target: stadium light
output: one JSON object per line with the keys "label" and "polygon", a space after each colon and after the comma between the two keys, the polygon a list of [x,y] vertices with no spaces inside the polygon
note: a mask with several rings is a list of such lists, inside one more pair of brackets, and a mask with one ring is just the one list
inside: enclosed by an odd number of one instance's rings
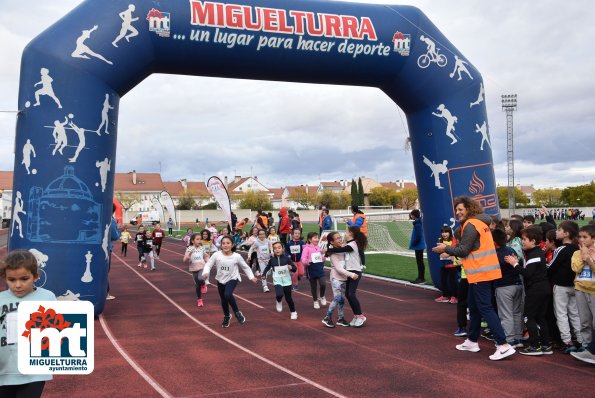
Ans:
{"label": "stadium light", "polygon": [[513,134],[513,112],[517,110],[517,94],[509,94],[507,95],[502,95],[502,110],[506,112],[507,124],[507,155],[508,177],[508,195],[509,207],[513,212],[516,207],[514,192],[515,187],[514,180],[514,157]]}

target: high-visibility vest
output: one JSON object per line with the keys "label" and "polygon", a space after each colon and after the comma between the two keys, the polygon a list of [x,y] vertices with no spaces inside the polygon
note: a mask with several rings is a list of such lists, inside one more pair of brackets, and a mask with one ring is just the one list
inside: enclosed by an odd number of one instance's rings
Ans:
{"label": "high-visibility vest", "polygon": [[496,280],[502,277],[501,269],[493,240],[489,227],[483,222],[477,219],[469,219],[463,224],[462,231],[464,235],[464,229],[469,223],[473,225],[479,234],[480,238],[480,243],[478,249],[469,253],[462,261],[463,267],[469,283],[473,283]]}
{"label": "high-visibility vest", "polygon": [[260,218],[262,222],[266,229],[267,227],[268,229],[268,218],[266,216],[262,215],[258,217]]}
{"label": "high-visibility vest", "polygon": [[358,213],[354,215],[352,219],[352,225],[355,225],[356,221],[357,218],[360,217],[363,219],[363,222],[361,226],[359,226],[360,230],[366,237],[368,236],[367,223],[367,219],[365,215],[366,214]]}
{"label": "high-visibility vest", "polygon": [[322,228],[324,216],[323,218],[323,214],[325,213],[321,212],[319,216],[319,223],[318,223],[320,228]]}

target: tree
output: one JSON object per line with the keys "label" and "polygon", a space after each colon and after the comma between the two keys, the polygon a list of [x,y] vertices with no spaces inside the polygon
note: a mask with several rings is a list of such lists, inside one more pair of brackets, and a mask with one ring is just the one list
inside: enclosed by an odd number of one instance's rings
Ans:
{"label": "tree", "polygon": [[364,191],[362,182],[361,178],[362,177],[358,178],[358,195],[357,193],[358,199],[358,204],[359,206],[363,206],[365,204],[364,201]]}
{"label": "tree", "polygon": [[272,210],[272,205],[269,196],[265,192],[259,191],[253,191],[249,190],[244,193],[239,197],[240,201],[239,206],[242,209],[249,209]]}
{"label": "tree", "polygon": [[[497,191],[499,202],[499,207],[502,209],[509,209],[508,194],[508,186],[497,186]],[[529,204],[530,201],[528,197],[521,191],[519,187],[514,187],[514,193],[515,203],[525,205]]]}
{"label": "tree", "polygon": [[128,194],[122,193],[118,192],[120,193],[116,193],[116,197],[120,203],[122,207],[122,209],[126,212],[134,205],[141,202],[141,198],[140,194]]}
{"label": "tree", "polygon": [[348,208],[349,204],[353,204],[353,200],[350,195],[345,192],[336,193],[328,189],[326,189],[317,195],[317,204],[325,206],[332,209],[337,209]]}
{"label": "tree", "polygon": [[595,181],[591,181],[591,183],[574,187],[568,187],[562,190],[560,198],[561,202],[569,206],[583,207],[586,206],[595,206]]}
{"label": "tree", "polygon": [[382,187],[376,187],[371,189],[370,193],[368,196],[369,204],[372,206],[387,206],[391,205],[391,198],[390,196],[391,192],[389,189]]}
{"label": "tree", "polygon": [[358,195],[357,186],[354,179],[352,179],[351,186],[351,195],[352,201],[351,206],[354,206],[358,204],[357,201]]}
{"label": "tree", "polygon": [[418,193],[417,189],[413,188],[405,188],[400,191],[402,208],[406,209],[407,210],[411,209],[415,204],[418,198]]}
{"label": "tree", "polygon": [[191,210],[196,207],[196,203],[194,199],[194,198],[190,192],[184,192],[178,199],[178,203],[176,207],[177,210]]}
{"label": "tree", "polygon": [[301,207],[305,208],[309,208],[316,205],[317,200],[317,196],[314,190],[307,192],[305,187],[300,186],[294,189],[292,193],[289,197],[289,200],[298,203]]}
{"label": "tree", "polygon": [[544,205],[548,207],[555,206],[559,205],[561,196],[562,190],[557,188],[551,188],[547,189],[539,189],[533,192],[533,202],[539,206]]}

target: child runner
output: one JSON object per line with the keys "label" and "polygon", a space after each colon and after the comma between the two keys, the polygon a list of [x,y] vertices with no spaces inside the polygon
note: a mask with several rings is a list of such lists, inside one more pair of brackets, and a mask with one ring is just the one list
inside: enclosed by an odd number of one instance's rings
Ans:
{"label": "child runner", "polygon": [[505,261],[517,269],[519,273],[523,276],[525,285],[525,296],[524,313],[527,319],[527,327],[529,334],[529,346],[519,352],[524,355],[539,356],[546,354],[553,354],[546,317],[548,295],[551,295],[550,286],[547,277],[547,267],[543,250],[538,246],[543,234],[541,228],[537,226],[532,226],[522,230],[522,241],[525,257],[525,265],[519,267],[519,260],[515,255],[511,255],[504,257]]}
{"label": "child runner", "polygon": [[357,327],[362,327],[367,318],[363,315],[359,301],[356,295],[356,291],[362,275],[361,255],[367,244],[367,239],[358,226],[351,226],[347,228],[345,236],[347,244],[341,248],[330,248],[326,253],[345,253],[346,269],[358,275],[358,279],[347,279],[346,286],[346,297],[355,316],[350,323],[350,326]]}
{"label": "child runner", "polygon": [[297,271],[292,274],[292,278],[293,290],[298,290],[299,281],[304,274],[304,266],[301,260],[303,247],[305,243],[302,239],[300,229],[295,229],[292,235],[292,239],[288,243],[285,248],[286,254],[290,256],[297,268]]}
{"label": "child runner", "polygon": [[[327,303],[325,295],[326,285],[326,279],[324,269],[325,256],[322,253],[318,245],[319,241],[319,235],[315,232],[309,232],[307,236],[307,243],[304,245],[301,258],[302,263],[304,266],[306,275],[309,280],[310,284],[313,301],[313,306],[315,309],[319,309],[321,305],[326,305]],[[317,284],[319,289],[320,294],[317,293]]]}
{"label": "child runner", "polygon": [[229,230],[227,227],[223,227],[218,235],[216,239],[214,239],[214,243],[217,248],[221,247],[220,246],[221,239],[225,236],[230,235]]}
{"label": "child runner", "polygon": [[[150,263],[150,270],[153,271],[155,270],[154,253],[154,247],[152,233],[150,230],[146,230],[142,249],[143,254],[141,262],[143,263],[145,270],[147,267],[147,257]],[[139,268],[141,265],[139,263]]]}
{"label": "child runner", "polygon": [[272,269],[272,277],[276,295],[276,310],[281,313],[282,309],[282,299],[284,296],[290,310],[290,319],[296,320],[298,317],[292,297],[291,292],[292,288],[292,284],[290,272],[294,273],[297,269],[295,265],[292,261],[284,252],[284,248],[282,242],[276,242],[272,245],[274,255],[270,260],[268,264],[263,271],[262,278],[266,278],[266,274]]}
{"label": "child runner", "polygon": [[275,227],[269,227],[269,233],[267,239],[273,244],[280,241],[280,238],[276,231]]}
{"label": "child runner", "polygon": [[235,252],[232,239],[228,237],[224,237],[221,242],[221,250],[213,254],[208,261],[203,270],[203,279],[207,280],[211,269],[214,265],[217,271],[216,276],[217,284],[224,316],[222,327],[226,328],[229,327],[231,318],[229,307],[231,307],[239,323],[243,324],[246,320],[245,316],[240,311],[237,305],[233,292],[237,285],[241,280],[239,270],[240,266],[247,276],[253,283],[257,282],[251,270],[240,255]]}
{"label": "child runner", "polygon": [[521,238],[521,232],[523,228],[523,223],[520,221],[515,219],[511,219],[506,226],[505,229],[508,237],[507,246],[512,248],[516,253],[518,258],[522,259],[523,256]]}
{"label": "child runner", "polygon": [[[338,319],[336,324],[342,326],[347,327],[351,325],[344,319],[344,306],[346,286],[346,282],[349,278],[356,280],[359,276],[355,273],[344,270],[346,265],[345,258],[345,253],[335,253],[330,255],[331,269],[330,276],[333,295],[333,299],[329,306],[325,317],[321,322],[326,326],[330,328],[336,327],[332,320],[334,309],[338,307]],[[342,238],[340,232],[330,232],[327,237],[328,247],[342,248]]]}
{"label": "child runner", "polygon": [[161,228],[160,224],[156,224],[153,233],[153,242],[155,249],[156,258],[159,259],[160,251],[165,233]]}
{"label": "child runner", "polygon": [[583,361],[595,364],[595,279],[594,275],[595,267],[595,225],[587,225],[580,228],[578,236],[580,245],[580,250],[574,253],[572,259],[572,269],[577,275],[575,280],[576,298],[581,324],[580,334],[582,335],[583,343],[583,347],[587,351],[570,353],[576,358]]}
{"label": "child runner", "polygon": [[216,252],[217,248],[216,244],[214,244],[212,239],[211,238],[211,234],[210,230],[206,229],[203,229],[200,233],[201,239],[201,243],[206,253],[210,254]]}
{"label": "child runner", "polygon": [[202,295],[207,292],[207,286],[203,276],[202,270],[204,269],[205,264],[209,257],[209,254],[205,252],[204,248],[202,245],[200,235],[199,233],[194,233],[191,238],[191,245],[186,250],[183,261],[189,263],[189,270],[192,274],[195,284],[197,299],[197,306],[200,307],[204,306]]}
{"label": "child runner", "polygon": [[187,228],[186,234],[182,240],[184,241],[187,247],[190,246],[191,243],[190,240],[191,237],[194,232],[192,228]]}
{"label": "child runner", "polygon": [[122,232],[120,236],[121,248],[121,253],[125,258],[127,255],[127,249],[128,243],[131,238],[131,236],[126,227],[124,226]]}
{"label": "child runner", "polygon": [[35,281],[39,278],[38,265],[35,256],[27,250],[15,250],[8,254],[6,258],[0,262],[0,278],[4,279],[8,289],[0,293],[0,353],[0,397],[40,397],[46,381],[52,380],[52,376],[47,374],[41,375],[25,375],[20,373],[18,369],[18,349],[16,340],[12,340],[17,334],[17,307],[21,301],[55,301],[56,297],[52,292],[34,286]]}
{"label": "child runner", "polygon": [[[453,257],[444,252],[440,256],[442,264],[440,271],[441,276],[442,296],[433,300],[436,302],[457,304],[457,266],[454,262]],[[454,238],[451,227],[447,226],[443,226],[441,229],[441,236],[439,239],[439,243],[443,243],[452,247]]]}
{"label": "child runner", "polygon": [[143,258],[143,245],[145,237],[145,232],[144,228],[141,224],[138,228],[137,232],[136,232],[134,241],[136,242],[137,248],[139,265],[137,266],[141,267],[141,263]]}
{"label": "child runner", "polygon": [[[263,271],[269,262],[271,257],[272,247],[271,243],[266,237],[266,231],[262,229],[258,231],[258,238],[253,244],[250,250],[252,253],[256,253],[258,268],[257,275],[261,275],[264,277],[261,279],[263,292],[270,292],[267,284],[266,275],[262,275]],[[250,251],[248,255],[251,255]]]}

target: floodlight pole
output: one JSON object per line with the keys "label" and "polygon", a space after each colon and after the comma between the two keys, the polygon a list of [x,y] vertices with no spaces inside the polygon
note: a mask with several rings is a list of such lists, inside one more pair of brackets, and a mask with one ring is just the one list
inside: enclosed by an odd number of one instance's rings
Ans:
{"label": "floodlight pole", "polygon": [[509,209],[514,211],[516,207],[514,191],[515,191],[514,176],[514,157],[513,134],[513,113],[517,107],[517,94],[512,94],[510,95],[502,95],[502,110],[506,112],[507,124],[507,155],[508,177],[508,195]]}

